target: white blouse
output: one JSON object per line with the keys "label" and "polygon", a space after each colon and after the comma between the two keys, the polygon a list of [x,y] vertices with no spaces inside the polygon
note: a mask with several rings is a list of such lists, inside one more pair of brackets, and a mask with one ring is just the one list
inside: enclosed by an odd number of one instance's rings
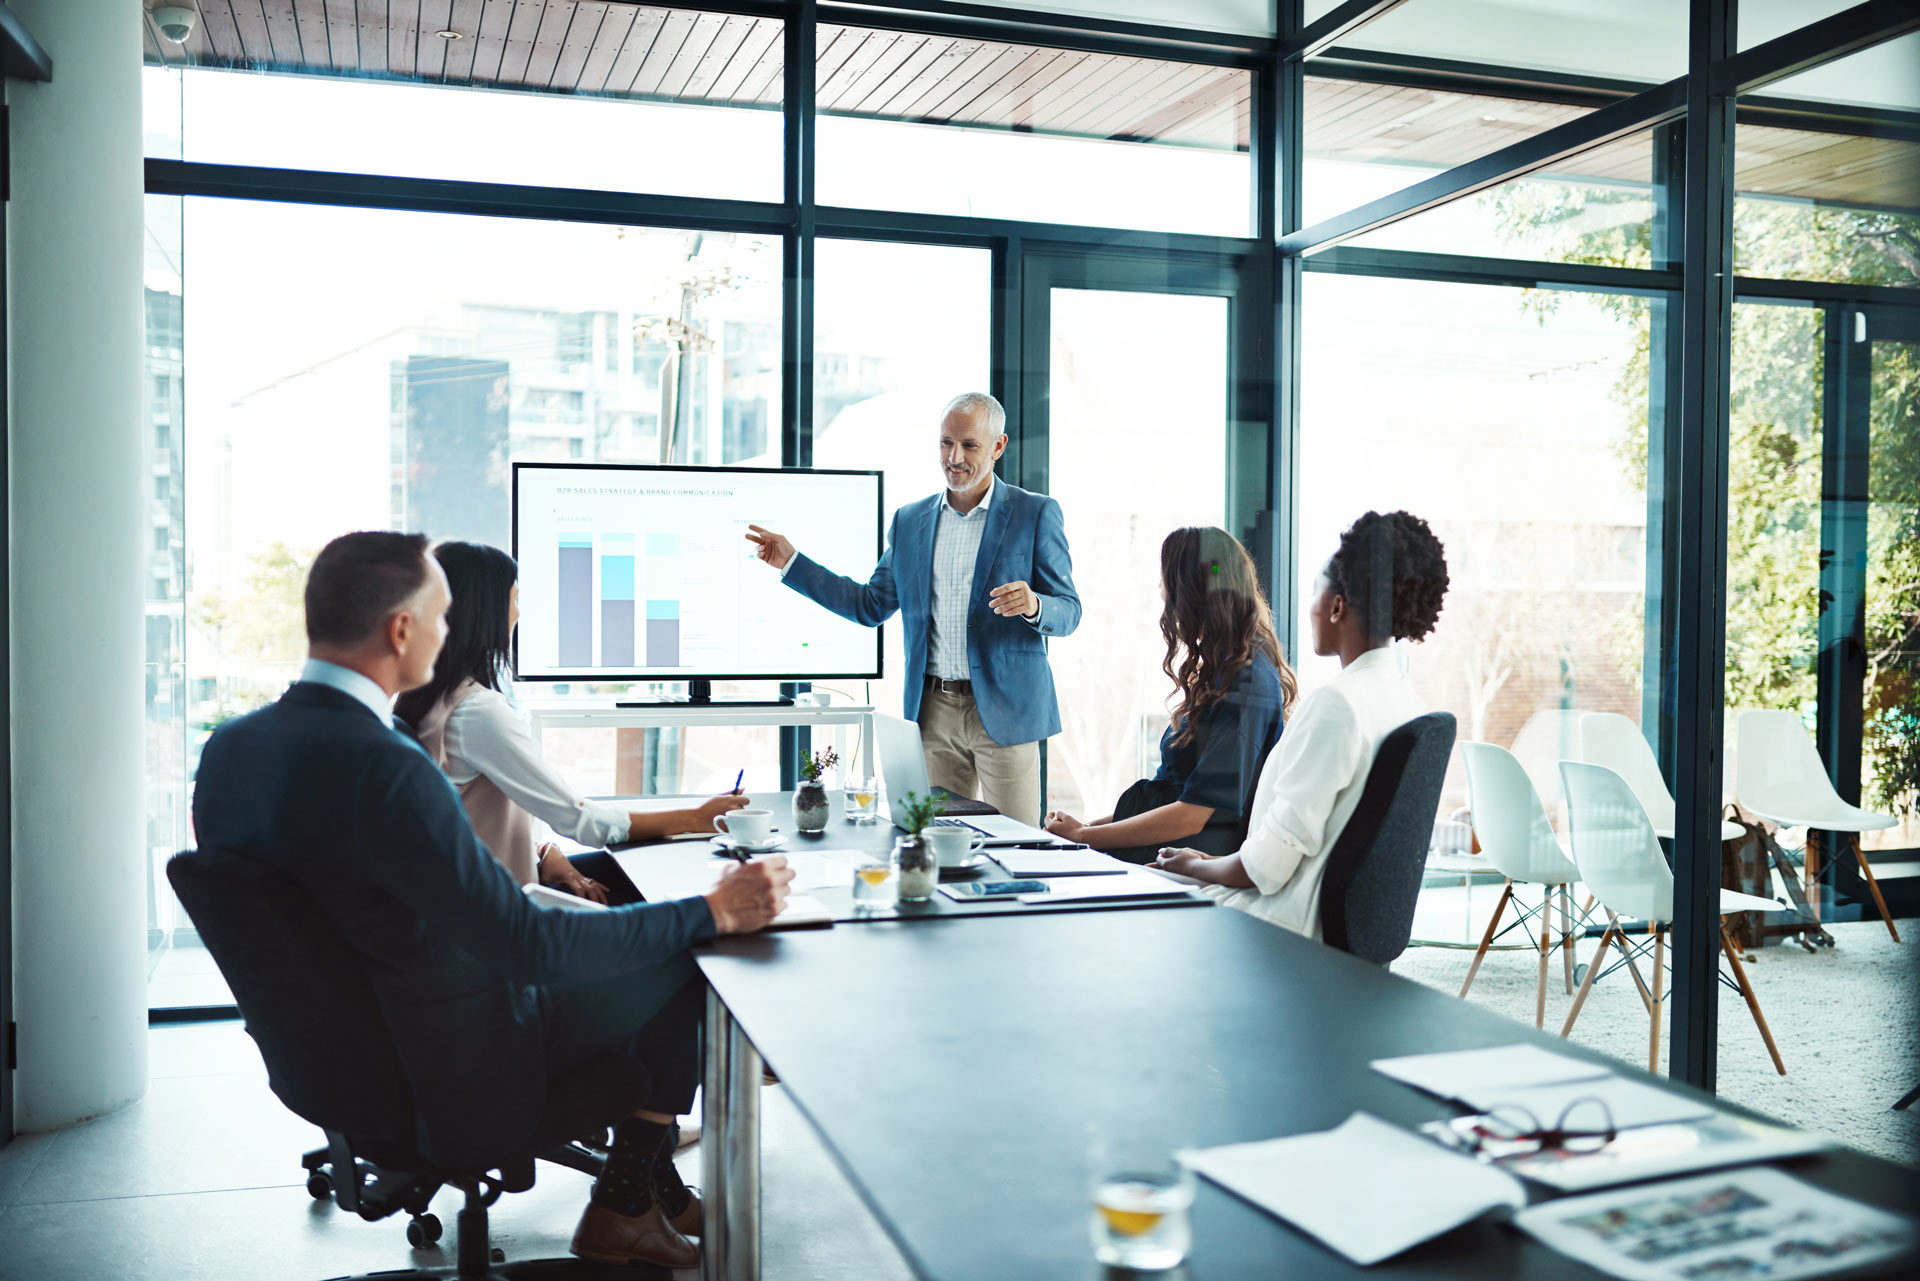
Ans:
{"label": "white blouse", "polygon": [[454,706],[445,727],[446,771],[457,788],[483,775],[517,805],[561,835],[595,849],[627,838],[632,820],[627,810],[582,798],[544,758],[525,717],[501,692],[479,687]]}
{"label": "white blouse", "polygon": [[1328,852],[1356,809],[1380,743],[1388,733],[1427,710],[1400,672],[1397,657],[1388,646],[1361,654],[1330,682],[1301,699],[1263,765],[1252,805],[1248,837],[1238,853],[1255,889],[1203,885],[1199,889],[1222,902],[1314,939],[1321,936],[1318,907]]}

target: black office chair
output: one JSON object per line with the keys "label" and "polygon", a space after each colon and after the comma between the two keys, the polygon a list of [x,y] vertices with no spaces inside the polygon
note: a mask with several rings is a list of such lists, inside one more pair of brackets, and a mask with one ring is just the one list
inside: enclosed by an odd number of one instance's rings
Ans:
{"label": "black office chair", "polygon": [[1446,770],[1456,733],[1456,719],[1449,713],[1430,713],[1398,727],[1382,741],[1356,809],[1329,853],[1319,908],[1323,941],[1332,946],[1384,967],[1406,949]]}
{"label": "black office chair", "polygon": [[267,1067],[270,1087],[289,1109],[324,1130],[328,1142],[317,1168],[310,1167],[309,1191],[373,1222],[405,1209],[412,1217],[407,1237],[417,1247],[432,1246],[440,1231],[427,1208],[439,1188],[452,1185],[466,1193],[456,1230],[456,1268],[376,1273],[381,1279],[455,1277],[473,1281],[521,1281],[547,1277],[577,1281],[633,1281],[670,1276],[666,1270],[561,1259],[506,1263],[489,1242],[487,1209],[504,1193],[523,1191],[534,1185],[534,1161],[579,1135],[603,1132],[607,1118],[625,1115],[644,1102],[651,1085],[644,1068],[632,1059],[607,1055],[553,1078],[534,1140],[521,1151],[501,1154],[483,1166],[451,1170],[432,1161],[414,1147],[413,1097],[359,956],[297,884],[257,861],[219,849],[182,852],[168,862],[168,879],[228,984]]}

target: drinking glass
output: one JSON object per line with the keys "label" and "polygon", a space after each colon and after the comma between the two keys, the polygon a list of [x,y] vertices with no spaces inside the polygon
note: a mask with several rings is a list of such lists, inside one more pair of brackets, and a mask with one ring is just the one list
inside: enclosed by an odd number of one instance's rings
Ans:
{"label": "drinking glass", "polygon": [[1105,1266],[1144,1271],[1167,1271],[1183,1263],[1191,1249],[1190,1207],[1194,1198],[1193,1175],[1164,1144],[1130,1140],[1096,1141],[1091,1152],[1091,1186],[1090,1237],[1096,1259]]}
{"label": "drinking glass", "polygon": [[867,912],[893,908],[896,898],[897,877],[891,863],[885,854],[865,856],[855,869],[852,890],[852,897],[856,911]]}
{"label": "drinking glass", "polygon": [[858,824],[870,824],[877,821],[877,806],[879,787],[877,778],[854,778],[844,790],[844,808],[848,821]]}

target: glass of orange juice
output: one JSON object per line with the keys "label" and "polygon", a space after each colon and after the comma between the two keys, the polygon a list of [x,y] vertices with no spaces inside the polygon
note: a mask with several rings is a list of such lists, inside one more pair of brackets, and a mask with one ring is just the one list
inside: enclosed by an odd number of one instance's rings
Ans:
{"label": "glass of orange juice", "polygon": [[1096,1260],[1106,1266],[1142,1271],[1166,1271],[1182,1265],[1191,1249],[1190,1209],[1194,1196],[1193,1175],[1163,1143],[1131,1138],[1096,1139],[1090,1151],[1091,1201],[1089,1232]]}
{"label": "glass of orange juice", "polygon": [[861,777],[850,781],[844,790],[844,811],[848,821],[858,824],[870,824],[877,821],[877,804],[879,793],[878,779]]}

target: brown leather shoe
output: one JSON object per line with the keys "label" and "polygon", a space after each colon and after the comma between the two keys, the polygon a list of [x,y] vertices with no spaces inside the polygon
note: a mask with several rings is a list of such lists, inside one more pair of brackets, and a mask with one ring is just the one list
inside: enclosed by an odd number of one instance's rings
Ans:
{"label": "brown leather shoe", "polygon": [[571,1243],[571,1252],[576,1256],[602,1262],[625,1264],[642,1262],[675,1269],[696,1267],[700,1259],[700,1248],[669,1224],[658,1203],[639,1216],[625,1216],[590,1203],[582,1216]]}
{"label": "brown leather shoe", "polygon": [[689,1189],[690,1197],[689,1202],[682,1212],[667,1219],[669,1225],[684,1236],[691,1239],[697,1239],[702,1235],[703,1215],[703,1203],[697,1190]]}

